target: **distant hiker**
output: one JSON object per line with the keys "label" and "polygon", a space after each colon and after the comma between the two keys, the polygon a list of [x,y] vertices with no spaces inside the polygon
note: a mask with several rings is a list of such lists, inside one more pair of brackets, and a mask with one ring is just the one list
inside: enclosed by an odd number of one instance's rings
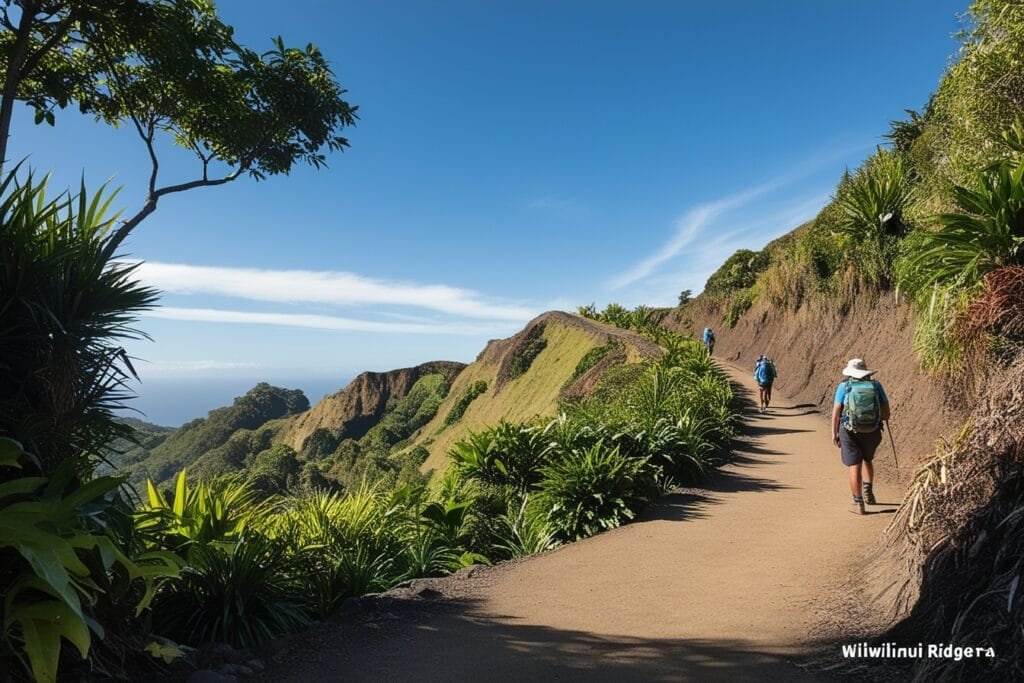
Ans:
{"label": "distant hiker", "polygon": [[760,390],[759,403],[759,413],[766,413],[770,404],[772,388],[773,383],[777,376],[777,371],[772,360],[762,353],[759,357],[753,373],[754,378],[758,385]]}
{"label": "distant hiker", "polygon": [[873,474],[872,460],[881,440],[882,423],[890,418],[889,402],[881,383],[870,378],[875,372],[868,369],[862,359],[850,359],[841,373],[848,378],[840,383],[836,390],[832,418],[832,437],[834,445],[839,448],[843,464],[849,468],[849,478],[853,499],[852,513],[865,514],[865,503],[872,505],[877,504],[872,490]]}
{"label": "distant hiker", "polygon": [[715,336],[713,332],[710,327],[706,327],[703,332],[703,344],[707,347],[709,354],[712,354],[713,352],[715,341]]}

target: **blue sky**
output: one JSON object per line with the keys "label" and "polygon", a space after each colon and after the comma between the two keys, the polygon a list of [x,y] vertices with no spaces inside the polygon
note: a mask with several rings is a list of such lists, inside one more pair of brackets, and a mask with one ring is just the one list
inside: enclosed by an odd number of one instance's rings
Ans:
{"label": "blue sky", "polygon": [[[143,378],[278,378],[347,376],[438,359],[472,360],[488,339],[513,334],[535,313],[589,303],[671,305],[681,289],[700,290],[707,276],[737,247],[757,248],[810,217],[825,203],[844,166],[856,166],[906,108],[921,108],[957,47],[952,35],[967,3],[936,0],[665,2],[323,2],[292,0],[283,12],[280,3],[234,0],[217,6],[242,42],[261,49],[278,33],[290,44],[319,44],[362,118],[348,133],[352,149],[331,157],[329,170],[297,169],[292,175],[167,196],[127,244],[125,257],[144,260],[143,279],[163,289],[162,307],[139,324],[154,339],[129,344]],[[76,185],[82,173],[91,187],[111,177],[126,213],[140,206],[148,170],[146,152],[129,129],[114,130],[69,112],[59,113],[56,128],[33,126],[28,112],[19,108],[9,153],[53,174],[56,186]],[[165,150],[161,177],[168,183],[195,178],[196,165],[187,154]]]}

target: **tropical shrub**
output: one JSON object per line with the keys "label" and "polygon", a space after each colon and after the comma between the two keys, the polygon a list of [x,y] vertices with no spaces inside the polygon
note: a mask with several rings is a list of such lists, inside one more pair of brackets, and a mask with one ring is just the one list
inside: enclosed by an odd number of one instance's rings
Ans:
{"label": "tropical shrub", "polygon": [[902,156],[879,148],[849,180],[835,198],[846,217],[839,225],[839,230],[858,241],[873,240],[879,243],[887,237],[899,237],[907,231],[903,218],[903,211],[910,197],[911,186],[906,177]]}
{"label": "tropical shrub", "polygon": [[[157,580],[178,575],[179,558],[167,552],[145,552],[129,558],[119,546],[118,540],[104,529],[108,513],[113,504],[113,495],[124,480],[113,477],[102,477],[79,484],[71,460],[56,468],[52,477],[30,476],[11,478],[0,485],[0,594],[3,598],[0,658],[17,657],[37,681],[55,681],[63,639],[72,644],[84,660],[89,654],[93,632],[102,639],[105,629],[89,612],[103,592],[101,586],[109,583],[107,575],[121,573],[127,581],[142,580],[146,588],[138,597],[136,615],[149,606]],[[20,443],[0,436],[0,467],[21,469],[25,459]]]}
{"label": "tropical shrub", "polygon": [[129,427],[112,419],[112,412],[128,394],[125,383],[135,374],[124,350],[116,343],[120,339],[142,336],[132,326],[134,315],[155,305],[156,292],[130,279],[137,265],[112,259],[105,251],[117,216],[107,214],[116,193],[98,192],[90,197],[83,186],[76,195],[65,193],[54,199],[47,199],[47,179],[38,182],[30,173],[21,184],[15,178],[16,169],[0,182],[0,417],[0,433],[14,437],[39,459],[43,474],[51,474],[65,458],[76,458],[81,472],[89,472],[108,443],[131,433]]}
{"label": "tropical shrub", "polygon": [[226,642],[239,647],[250,647],[308,624],[309,618],[300,584],[295,578],[294,565],[283,543],[249,531],[225,546],[220,545],[196,544],[189,547],[187,565],[177,580],[169,583],[154,601],[154,625],[158,631],[179,642],[194,644],[209,642]]}
{"label": "tropical shrub", "polygon": [[766,269],[770,263],[770,257],[765,251],[757,252],[747,249],[740,249],[730,256],[708,279],[705,285],[705,292],[711,295],[726,294],[736,290],[747,289],[755,283],[758,274]]}
{"label": "tropical shrub", "polygon": [[184,551],[193,545],[208,545],[217,542],[230,542],[240,537],[253,522],[265,516],[271,508],[270,503],[261,501],[257,491],[248,483],[237,479],[224,478],[188,485],[187,470],[181,470],[176,478],[173,492],[159,490],[152,480],[147,482],[147,499],[139,508],[136,521],[136,533],[147,540],[150,546]]}
{"label": "tropical shrub", "polygon": [[[319,491],[307,497],[287,500],[277,514],[261,519],[260,531],[278,540],[288,548],[298,584],[310,611],[319,617],[327,616],[345,598],[387,588],[396,578],[393,544],[382,531],[388,528],[387,522],[381,524],[380,493],[364,488],[348,496]],[[404,519],[397,519],[395,526],[404,526]]]}
{"label": "tropical shrub", "polygon": [[976,187],[956,186],[952,192],[961,211],[938,214],[934,219],[939,227],[937,231],[923,233],[920,249],[910,257],[908,280],[916,290],[925,291],[922,283],[934,283],[943,287],[972,289],[978,285],[986,273],[1003,266],[1024,265],[1024,157],[1018,161],[1001,163],[993,170],[976,175]]}
{"label": "tropical shrub", "polygon": [[456,443],[450,452],[452,463],[458,473],[465,479],[474,479],[490,484],[509,487],[524,492],[530,489],[540,478],[540,470],[550,454],[550,445],[546,437],[545,430],[536,426],[520,425],[502,420],[499,424],[478,433],[472,433],[466,438]]}
{"label": "tropical shrub", "polygon": [[530,497],[524,497],[521,504],[516,508],[513,501],[509,501],[509,508],[498,518],[499,526],[492,546],[498,557],[509,559],[523,557],[547,551],[558,546],[559,542],[550,527],[546,514],[537,511],[536,506],[529,506]]}
{"label": "tropical shrub", "polygon": [[623,457],[618,448],[605,448],[603,442],[583,451],[570,451],[541,470],[542,478],[530,503],[540,513],[544,514],[554,534],[563,541],[573,541],[620,525],[634,518],[636,511],[648,500],[638,493],[637,480],[645,475],[646,460]]}
{"label": "tropical shrub", "polygon": [[845,216],[836,225],[839,234],[845,238],[840,245],[858,282],[877,287],[890,287],[893,282],[893,264],[898,252],[898,242],[909,230],[905,217],[905,210],[912,197],[912,186],[907,176],[903,157],[891,151],[880,149],[837,189],[835,201]]}

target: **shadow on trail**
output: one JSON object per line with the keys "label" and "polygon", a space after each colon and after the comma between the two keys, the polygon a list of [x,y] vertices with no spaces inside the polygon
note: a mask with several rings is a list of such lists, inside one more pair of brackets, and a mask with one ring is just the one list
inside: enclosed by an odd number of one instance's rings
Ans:
{"label": "shadow on trail", "polygon": [[[297,636],[292,647],[280,650],[260,676],[261,680],[430,681],[467,680],[651,681],[706,680],[751,681],[767,679],[809,681],[817,679],[779,655],[761,651],[739,640],[647,638],[603,634],[523,623],[508,616],[484,613],[478,602],[467,598],[422,599],[386,597],[360,600],[360,610]],[[614,631],[617,614],[610,611],[602,628]]]}
{"label": "shadow on trail", "polygon": [[746,435],[757,437],[763,437],[781,434],[804,433],[815,431],[807,429],[761,426],[748,426],[744,431]]}
{"label": "shadow on trail", "polygon": [[668,494],[643,509],[638,515],[634,523],[640,523],[654,521],[680,521],[705,518],[707,514],[704,508],[709,504],[714,502],[707,490],[690,488],[683,488]]}
{"label": "shadow on trail", "polygon": [[722,471],[715,474],[708,486],[709,491],[725,493],[750,492],[760,492],[784,490],[792,487],[774,480],[746,475],[738,472]]}

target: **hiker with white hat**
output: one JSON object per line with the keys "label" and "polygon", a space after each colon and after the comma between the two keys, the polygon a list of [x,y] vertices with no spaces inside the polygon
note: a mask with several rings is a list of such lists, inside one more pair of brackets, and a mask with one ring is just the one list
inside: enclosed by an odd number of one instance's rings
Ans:
{"label": "hiker with white hat", "polygon": [[836,390],[832,417],[832,443],[839,448],[842,461],[849,469],[850,485],[853,496],[852,512],[865,515],[865,504],[876,505],[872,487],[873,477],[872,460],[881,441],[882,423],[890,418],[889,402],[881,383],[872,378],[874,371],[869,370],[861,358],[850,359],[841,373],[848,378],[840,383]]}

